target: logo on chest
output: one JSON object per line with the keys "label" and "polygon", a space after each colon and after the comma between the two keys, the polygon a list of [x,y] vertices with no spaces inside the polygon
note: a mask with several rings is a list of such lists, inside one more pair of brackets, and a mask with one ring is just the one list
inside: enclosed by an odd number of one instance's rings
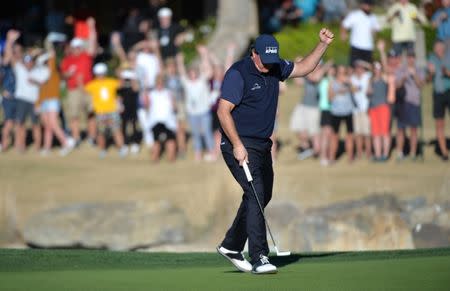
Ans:
{"label": "logo on chest", "polygon": [[261,86],[257,83],[255,83],[251,89],[252,91],[256,90],[261,89]]}

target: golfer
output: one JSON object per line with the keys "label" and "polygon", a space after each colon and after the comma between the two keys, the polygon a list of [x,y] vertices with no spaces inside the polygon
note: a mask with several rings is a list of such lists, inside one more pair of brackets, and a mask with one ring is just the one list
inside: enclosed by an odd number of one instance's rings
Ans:
{"label": "golfer", "polygon": [[[278,101],[279,91],[279,82],[291,78],[302,77],[313,71],[318,64],[334,37],[333,33],[324,27],[319,34],[320,41],[310,54],[304,58],[296,62],[280,59],[279,54],[279,44],[273,36],[264,34],[257,37],[251,49],[250,55],[234,63],[227,71],[223,81],[218,110],[218,115],[222,132],[221,149],[224,160],[233,176],[240,185],[244,192],[241,203],[236,216],[223,241],[217,248],[218,252],[231,261],[238,270],[258,274],[277,272],[277,268],[268,261],[269,250],[266,233],[265,221],[242,167],[243,163],[248,163],[256,192],[263,207],[267,206],[272,196],[273,180],[273,171],[271,153],[272,142],[270,138],[273,132]],[[245,259],[242,253],[247,239],[250,262]]]}

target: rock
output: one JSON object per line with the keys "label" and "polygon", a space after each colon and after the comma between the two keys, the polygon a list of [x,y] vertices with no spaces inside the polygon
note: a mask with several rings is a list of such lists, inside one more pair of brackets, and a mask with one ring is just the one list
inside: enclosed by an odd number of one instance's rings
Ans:
{"label": "rock", "polygon": [[439,226],[448,230],[450,230],[450,201],[448,201],[441,203],[437,203],[433,205],[436,213],[435,223]]}
{"label": "rock", "polygon": [[289,224],[299,216],[301,215],[301,211],[294,203],[287,201],[280,202],[276,202],[269,204],[266,210],[266,215],[271,224],[275,228],[283,227]]}
{"label": "rock", "polygon": [[413,237],[416,248],[427,248],[444,247],[448,247],[450,244],[450,230],[445,229],[435,224],[426,223],[428,224],[419,224],[414,228],[413,233]]}
{"label": "rock", "polygon": [[423,224],[432,223],[437,219],[438,213],[435,206],[433,205],[427,205],[420,208],[414,210],[409,213],[409,217],[408,221],[410,226],[413,227],[418,224]]}
{"label": "rock", "polygon": [[409,249],[414,248],[413,240],[409,226],[400,215],[400,205],[398,201],[393,195],[385,194],[381,195],[373,195],[363,199],[338,203],[326,207],[309,209],[302,212],[294,219],[280,231],[283,247],[295,252],[328,251],[371,250],[394,249]]}
{"label": "rock", "polygon": [[183,212],[173,207],[169,203],[165,202],[149,205],[136,202],[112,202],[108,203],[77,203],[39,213],[31,218],[25,225],[23,233],[24,238],[29,246],[47,248],[73,247],[90,248],[104,248],[112,250],[132,250],[140,248],[160,245],[168,243],[179,243],[186,240],[187,220]]}
{"label": "rock", "polygon": [[431,204],[427,204],[425,198],[421,197],[410,200],[402,202],[402,215],[408,223],[411,229],[416,227],[418,225],[430,224],[434,224],[445,229],[450,230],[450,202],[435,203]]}

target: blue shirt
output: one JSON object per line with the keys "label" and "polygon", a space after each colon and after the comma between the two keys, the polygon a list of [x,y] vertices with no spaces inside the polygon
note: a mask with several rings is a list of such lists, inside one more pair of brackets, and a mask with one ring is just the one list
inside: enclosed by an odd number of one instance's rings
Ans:
{"label": "blue shirt", "polygon": [[231,113],[238,133],[240,137],[254,138],[263,139],[270,138],[273,132],[278,102],[279,90],[279,81],[283,81],[289,77],[294,67],[294,63],[286,60],[280,60],[279,64],[274,65],[268,73],[262,73],[258,71],[254,63],[250,57],[246,57],[232,65],[225,75],[221,89],[221,98],[233,103],[235,107]]}
{"label": "blue shirt", "polygon": [[450,7],[448,8],[442,8],[437,10],[433,15],[431,20],[434,22],[435,20],[439,18],[442,13],[446,13],[447,15],[447,19],[444,19],[446,20],[440,22],[439,26],[437,28],[437,38],[441,40],[445,40],[450,38]]}
{"label": "blue shirt", "polygon": [[450,78],[445,77],[443,73],[443,69],[444,67],[448,70],[450,70],[450,60],[447,56],[443,59],[441,59],[433,53],[428,57],[428,62],[432,63],[434,65],[435,69],[435,73],[433,76],[433,90],[438,93],[443,93],[448,90],[450,89]]}
{"label": "blue shirt", "polygon": [[295,5],[302,10],[302,18],[303,20],[307,20],[316,14],[317,7],[319,3],[318,2],[320,1],[316,0],[295,0]]}
{"label": "blue shirt", "polygon": [[11,66],[7,65],[8,66],[1,66],[0,69],[0,73],[1,79],[2,81],[0,85],[1,91],[6,91],[10,94],[9,98],[13,96],[15,91],[15,75],[13,70]]}

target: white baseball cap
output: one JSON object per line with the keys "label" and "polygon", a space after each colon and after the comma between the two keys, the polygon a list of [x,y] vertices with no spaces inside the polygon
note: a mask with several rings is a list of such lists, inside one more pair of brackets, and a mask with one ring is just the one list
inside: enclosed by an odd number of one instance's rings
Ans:
{"label": "white baseball cap", "polygon": [[108,70],[107,65],[104,63],[98,63],[94,65],[93,69],[93,73],[96,75],[106,75],[106,74]]}
{"label": "white baseball cap", "polygon": [[133,80],[137,78],[135,77],[137,77],[135,72],[131,70],[127,70],[129,69],[121,71],[120,76],[120,78],[124,79],[128,79]]}
{"label": "white baseball cap", "polygon": [[167,7],[164,7],[158,10],[158,16],[159,18],[164,17],[171,17],[172,15],[172,11],[171,9]]}
{"label": "white baseball cap", "polygon": [[83,39],[76,37],[77,38],[73,38],[70,42],[70,46],[73,47],[83,47],[85,43]]}

